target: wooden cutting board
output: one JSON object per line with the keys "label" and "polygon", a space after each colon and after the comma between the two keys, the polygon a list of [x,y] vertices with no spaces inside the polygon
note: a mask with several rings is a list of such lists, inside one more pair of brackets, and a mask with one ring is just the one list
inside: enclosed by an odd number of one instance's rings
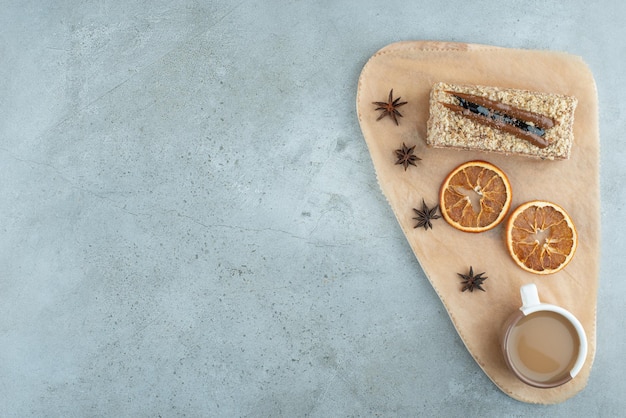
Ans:
{"label": "wooden cutting board", "polygon": [[[558,52],[510,49],[475,44],[418,41],[394,43],[378,51],[364,66],[358,83],[357,108],[360,125],[374,164],[379,184],[423,270],[442,301],[459,335],[475,360],[497,387],[510,396],[523,402],[548,404],[562,402],[582,390],[587,384],[596,350],[596,311],[599,274],[600,222],[598,104],[594,79],[589,69],[580,57]],[[480,152],[433,149],[426,146],[426,125],[429,115],[429,91],[436,81],[526,89],[572,95],[578,99],[574,129],[575,141],[568,161],[550,161]],[[476,158],[495,164],[507,174],[512,186],[512,209],[524,202],[537,199],[551,201],[565,208],[572,218],[578,231],[579,244],[573,260],[559,273],[543,276],[526,272],[515,264],[505,248],[503,223],[489,231],[478,234],[464,233],[453,228],[442,219],[434,220],[432,230],[416,229],[413,208],[420,208],[423,198],[430,207],[437,204],[440,185],[447,173],[460,164]],[[558,388],[538,389],[519,382],[507,368],[500,350],[501,327],[509,315],[521,305],[519,287],[528,283],[536,283],[542,301],[559,305],[572,312],[584,326],[589,342],[588,358],[580,374],[570,382]],[[389,116],[379,120],[374,101],[387,101],[390,89],[407,104],[398,109],[402,114],[398,127]],[[461,282],[456,273],[467,273],[471,265],[476,273],[485,272],[484,292],[461,292]],[[397,165],[394,151],[404,144],[415,147],[415,154],[421,158],[416,167]]]}

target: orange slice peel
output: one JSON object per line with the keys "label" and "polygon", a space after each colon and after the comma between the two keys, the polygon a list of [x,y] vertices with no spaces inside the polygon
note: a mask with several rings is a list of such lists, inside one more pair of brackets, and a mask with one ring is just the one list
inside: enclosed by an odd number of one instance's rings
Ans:
{"label": "orange slice peel", "polygon": [[444,180],[440,189],[440,209],[443,217],[451,226],[462,231],[478,233],[492,229],[504,220],[510,208],[512,198],[511,185],[505,173],[493,164],[483,161],[469,161],[459,166],[450,172]]}
{"label": "orange slice peel", "polygon": [[577,232],[573,221],[564,209],[558,205],[547,201],[536,200],[524,203],[515,209],[507,221],[506,232],[506,242],[508,251],[517,265],[527,271],[542,275],[555,273],[563,269],[572,259],[576,250],[578,242]]}

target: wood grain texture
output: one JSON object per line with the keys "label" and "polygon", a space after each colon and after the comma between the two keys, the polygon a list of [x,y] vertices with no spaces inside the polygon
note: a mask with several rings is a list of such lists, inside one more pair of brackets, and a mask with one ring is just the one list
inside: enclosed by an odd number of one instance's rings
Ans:
{"label": "wood grain texture", "polygon": [[[523,402],[548,404],[559,403],[573,396],[585,387],[590,375],[596,348],[596,312],[599,275],[600,219],[598,104],[594,78],[582,58],[559,52],[509,49],[483,45],[425,41],[395,43],[378,51],[364,66],[358,83],[357,108],[360,125],[372,159],[380,186],[423,270],[442,301],[460,337],[475,360],[497,387],[510,396]],[[489,153],[428,148],[425,142],[429,92],[436,81],[465,84],[476,84],[550,92],[575,96],[579,102],[575,115],[574,142],[570,159],[565,161],[547,161]],[[538,199],[551,201],[565,208],[573,219],[579,235],[579,247],[570,264],[560,272],[544,277],[523,271],[513,261],[505,248],[503,224],[485,233],[471,234],[455,230],[442,219],[434,221],[434,230],[415,229],[413,208],[421,208],[422,197],[431,206],[437,203],[440,185],[447,173],[463,162],[476,159],[488,161],[502,169],[510,177],[513,193],[512,209],[527,201]],[[518,288],[525,283],[536,283],[542,301],[559,305],[571,311],[583,323],[589,342],[588,357],[581,373],[569,383],[554,389],[537,389],[520,382],[507,370],[499,345],[502,324],[521,304]],[[403,115],[397,127],[389,117],[378,121],[373,102],[386,100],[390,88],[408,104],[399,109]],[[485,292],[462,292],[458,273],[465,273],[472,265],[475,272],[486,272]],[[422,160],[407,170],[395,163],[394,151],[403,144],[416,147],[415,152]]]}

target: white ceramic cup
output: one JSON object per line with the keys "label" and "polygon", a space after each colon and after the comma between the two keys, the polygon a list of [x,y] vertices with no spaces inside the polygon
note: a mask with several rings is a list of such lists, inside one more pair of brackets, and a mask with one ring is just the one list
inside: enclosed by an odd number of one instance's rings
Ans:
{"label": "white ceramic cup", "polygon": [[[559,306],[540,302],[536,285],[531,283],[520,287],[522,304],[521,308],[509,317],[505,325],[502,341],[502,347],[506,363],[509,368],[521,381],[532,386],[540,388],[550,388],[562,385],[574,378],[581,370],[587,355],[587,338],[581,323],[573,314]],[[525,348],[526,353],[537,353],[536,357],[528,354],[526,358],[533,358],[540,359],[525,362],[519,354],[522,344]],[[542,331],[528,332],[521,337],[521,326],[534,328]],[[557,341],[558,335],[564,335],[571,336],[571,341],[567,340],[569,344],[563,344],[563,337]],[[562,360],[553,360],[563,354],[570,359],[566,362]],[[539,370],[540,360],[551,367]],[[546,321],[550,321],[551,326],[557,324],[555,329],[544,326]],[[570,330],[570,332],[562,331],[559,327]],[[544,321],[540,327],[538,321]],[[563,351],[561,345],[567,346]],[[546,319],[548,316],[553,319]],[[525,339],[530,341],[521,341]]]}

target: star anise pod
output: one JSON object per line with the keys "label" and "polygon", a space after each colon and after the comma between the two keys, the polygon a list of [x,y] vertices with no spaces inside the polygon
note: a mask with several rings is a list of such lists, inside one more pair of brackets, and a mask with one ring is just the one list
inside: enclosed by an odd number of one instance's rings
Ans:
{"label": "star anise pod", "polygon": [[407,147],[403,142],[402,148],[394,151],[397,158],[396,165],[400,164],[404,166],[405,172],[409,165],[416,166],[415,162],[422,159],[418,157],[418,156],[414,154],[415,145],[411,147]]}
{"label": "star anise pod", "polygon": [[377,121],[388,115],[393,119],[396,125],[399,125],[397,117],[402,117],[402,114],[396,109],[399,107],[404,105],[409,102],[399,102],[400,97],[393,99],[393,89],[391,89],[389,93],[388,102],[373,102],[373,104],[377,105],[376,111],[381,111],[381,113],[377,119]]}
{"label": "star anise pod", "polygon": [[425,203],[424,199],[422,199],[422,209],[420,210],[414,208],[413,210],[416,212],[417,216],[413,218],[419,222],[413,228],[424,227],[425,231],[429,228],[433,228],[431,220],[439,219],[441,217],[436,213],[440,205],[436,205],[432,208],[429,208]]}
{"label": "star anise pod", "polygon": [[476,288],[482,291],[486,291],[482,287],[483,282],[488,278],[483,276],[485,272],[475,275],[474,275],[472,266],[470,266],[469,274],[465,274],[457,273],[463,280],[463,286],[462,290],[463,292],[467,290],[471,292]]}

